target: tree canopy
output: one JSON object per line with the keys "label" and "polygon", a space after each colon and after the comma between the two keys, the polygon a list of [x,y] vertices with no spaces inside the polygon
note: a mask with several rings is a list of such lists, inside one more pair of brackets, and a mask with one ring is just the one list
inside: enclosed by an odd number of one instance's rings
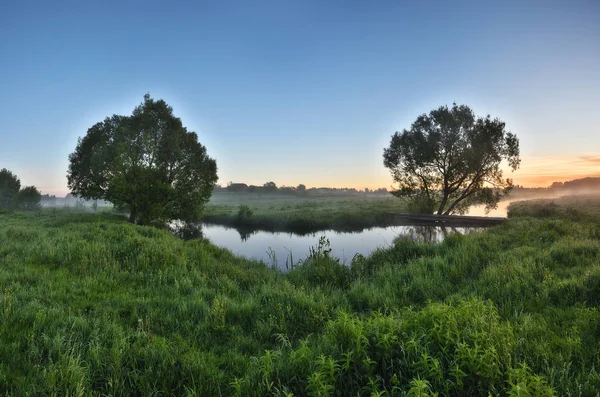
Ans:
{"label": "tree canopy", "polygon": [[35,210],[39,209],[42,196],[35,186],[29,186],[22,189],[20,179],[10,171],[5,168],[0,170],[0,208],[5,209],[12,209]]}
{"label": "tree canopy", "polygon": [[9,209],[14,207],[17,203],[18,195],[21,185],[21,183],[18,177],[10,171],[5,168],[0,170],[0,208]]}
{"label": "tree canopy", "polygon": [[273,192],[278,190],[278,188],[275,182],[271,181],[270,181],[263,184],[264,189],[269,192]]}
{"label": "tree canopy", "polygon": [[197,134],[186,129],[179,118],[173,116],[173,110],[164,100],[154,100],[147,93],[142,103],[134,109],[130,116],[114,115],[92,126],[84,137],[79,139],[75,151],[69,156],[68,185],[74,195],[87,199],[103,199],[130,211],[130,221],[145,224],[163,223],[175,219],[192,222],[198,218],[210,196],[217,179],[216,161],[208,156],[206,149],[198,140]]}
{"label": "tree canopy", "polygon": [[410,129],[395,133],[391,138],[390,146],[383,151],[384,166],[390,170],[394,180],[398,185],[398,189],[392,193],[397,196],[410,198],[414,212],[446,214],[464,213],[470,205],[484,204],[487,210],[495,208],[499,200],[513,188],[512,179],[503,177],[502,164],[504,160],[512,171],[516,170],[520,164],[518,139],[515,135],[505,130],[505,123],[488,115],[484,117],[477,117],[469,106],[453,104],[451,108],[443,106],[421,115],[412,124]]}
{"label": "tree canopy", "polygon": [[18,198],[18,205],[20,209],[28,211],[33,211],[39,209],[42,196],[41,194],[35,186],[27,186],[19,191]]}

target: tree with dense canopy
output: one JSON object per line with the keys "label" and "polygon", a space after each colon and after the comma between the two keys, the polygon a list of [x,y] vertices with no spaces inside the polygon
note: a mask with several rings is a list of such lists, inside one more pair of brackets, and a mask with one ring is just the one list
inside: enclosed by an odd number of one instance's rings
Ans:
{"label": "tree with dense canopy", "polygon": [[40,204],[42,196],[41,194],[35,186],[27,186],[19,191],[18,198],[18,207],[23,210],[30,211],[38,210],[40,208]]}
{"label": "tree with dense canopy", "polygon": [[5,209],[12,209],[35,210],[39,209],[42,196],[41,194],[35,186],[30,186],[20,189],[21,185],[20,179],[10,171],[4,168],[0,172],[0,208]]}
{"label": "tree with dense canopy", "polygon": [[13,208],[17,204],[18,194],[20,189],[21,183],[18,177],[10,171],[4,168],[0,170],[0,208],[7,209]]}
{"label": "tree with dense canopy", "polygon": [[74,194],[85,199],[101,199],[109,201],[121,208],[127,208],[130,212],[130,221],[145,224],[163,224],[170,220],[194,221],[199,217],[217,180],[217,169],[215,160],[209,157],[205,147],[199,143],[196,133],[187,130],[182,124],[181,120],[173,115],[173,110],[164,100],[154,100],[147,93],[142,103],[135,108],[131,116],[114,115],[92,126],[84,137],[79,139],[75,151],[69,156],[68,185]]}
{"label": "tree with dense canopy", "polygon": [[501,165],[504,160],[512,171],[516,170],[520,163],[518,138],[513,134],[505,130],[505,123],[496,118],[486,117],[477,117],[468,106],[455,104],[450,108],[443,106],[418,117],[409,130],[395,133],[391,138],[390,147],[383,149],[384,166],[390,169],[394,180],[400,187],[391,194],[409,198],[413,210],[418,212],[443,215],[464,213],[471,205],[484,204],[487,210],[495,208],[500,199],[512,189],[513,185],[511,178],[504,179]]}
{"label": "tree with dense canopy", "polygon": [[264,190],[268,192],[274,192],[278,190],[278,188],[275,182],[271,181],[270,181],[263,184]]}

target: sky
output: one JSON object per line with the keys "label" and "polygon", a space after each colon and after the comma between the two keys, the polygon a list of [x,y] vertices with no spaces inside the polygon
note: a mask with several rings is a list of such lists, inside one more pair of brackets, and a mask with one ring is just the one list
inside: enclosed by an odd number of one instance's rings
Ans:
{"label": "sky", "polygon": [[468,105],[478,114],[501,118],[520,140],[522,167],[512,175],[516,184],[536,187],[584,176],[600,176],[600,2],[596,0],[552,1],[374,1],[272,0],[240,1],[60,1],[4,1],[0,6],[0,165],[18,174],[23,185],[35,185],[44,193],[66,195],[68,156],[89,127],[113,114],[130,114],[146,92],[169,103],[188,129],[195,131],[218,166],[219,183],[240,182],[259,184],[270,181],[285,185],[373,188],[392,187],[393,181],[381,155],[394,132],[409,127],[418,115],[454,102]]}

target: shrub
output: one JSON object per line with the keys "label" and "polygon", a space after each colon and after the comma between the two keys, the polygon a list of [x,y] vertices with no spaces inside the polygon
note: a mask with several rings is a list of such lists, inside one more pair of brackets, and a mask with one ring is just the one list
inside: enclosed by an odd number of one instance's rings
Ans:
{"label": "shrub", "polygon": [[237,215],[238,220],[242,221],[250,218],[253,214],[253,212],[249,206],[245,205],[240,205],[239,208]]}

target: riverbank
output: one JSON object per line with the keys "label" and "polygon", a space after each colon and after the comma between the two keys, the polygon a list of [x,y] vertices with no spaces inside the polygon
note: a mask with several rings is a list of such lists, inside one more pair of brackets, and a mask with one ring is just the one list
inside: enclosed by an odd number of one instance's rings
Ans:
{"label": "riverbank", "polygon": [[578,195],[567,195],[554,198],[541,199],[513,202],[508,207],[508,216],[513,217],[522,217],[526,216],[550,218],[561,219],[569,219],[574,221],[595,222],[600,221],[600,195],[596,194],[582,194]]}
{"label": "riverbank", "polygon": [[10,395],[296,395],[433,395],[433,391],[445,395],[594,395],[600,388],[600,336],[598,332],[600,296],[600,234],[596,223],[583,220],[518,217],[481,233],[450,236],[440,244],[421,244],[405,239],[368,257],[358,256],[346,267],[331,258],[325,243],[314,247],[308,261],[285,274],[260,263],[237,257],[205,240],[182,241],[166,231],[132,225],[120,217],[103,214],[47,213],[0,214],[0,391]]}
{"label": "riverbank", "polygon": [[236,193],[213,200],[206,207],[201,219],[205,223],[234,227],[249,230],[260,230],[274,232],[291,232],[299,234],[308,234],[323,230],[331,230],[343,232],[359,231],[367,228],[391,226],[398,222],[388,215],[392,212],[401,212],[406,208],[402,200],[392,196],[380,196],[366,197],[362,196],[322,197],[312,197],[280,196]]}

